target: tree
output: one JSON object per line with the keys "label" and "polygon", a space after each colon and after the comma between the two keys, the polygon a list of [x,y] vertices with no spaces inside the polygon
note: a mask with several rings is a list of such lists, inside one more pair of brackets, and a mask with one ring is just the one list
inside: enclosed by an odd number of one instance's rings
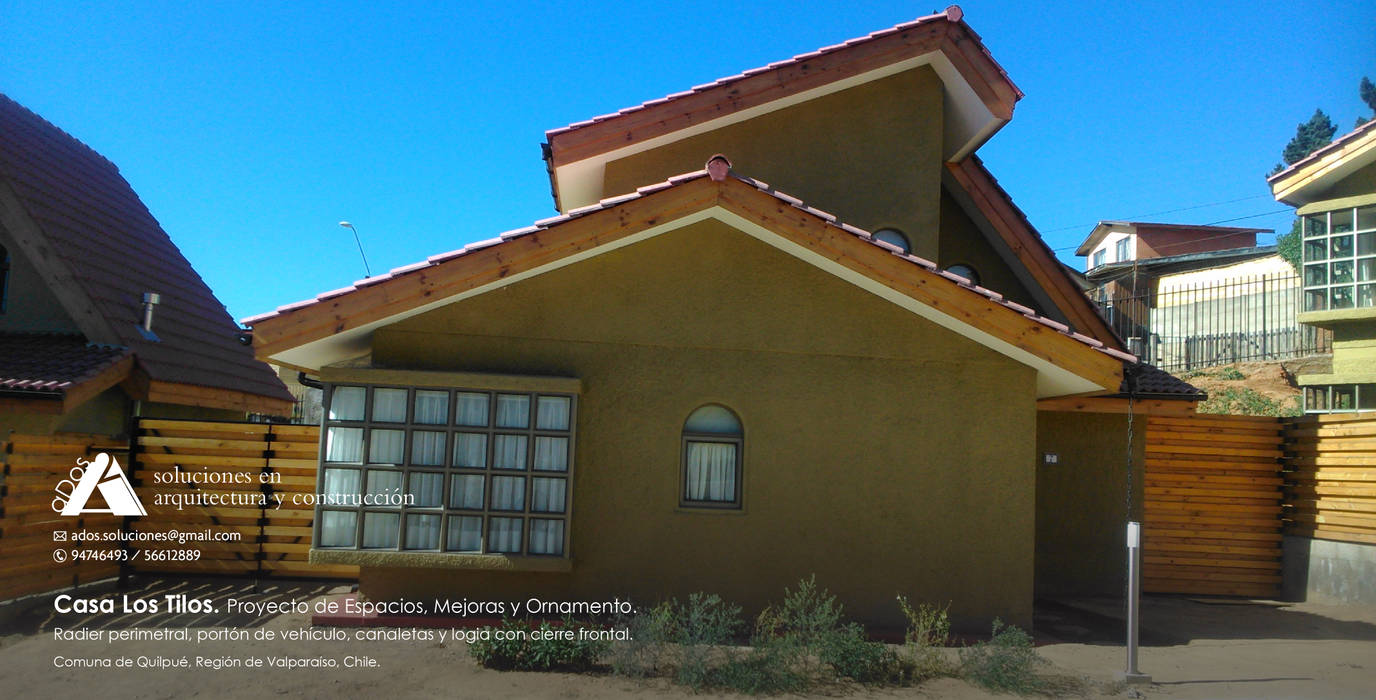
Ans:
{"label": "tree", "polygon": [[1289,232],[1277,236],[1276,242],[1278,255],[1289,264],[1298,273],[1301,269],[1301,219],[1295,218]]}
{"label": "tree", "polygon": [[1271,174],[1277,173],[1330,143],[1336,131],[1336,127],[1328,116],[1319,108],[1309,120],[1298,125],[1295,135],[1283,150],[1283,164],[1277,164]]}
{"label": "tree", "polygon": [[[1359,95],[1361,99],[1376,116],[1376,85],[1368,77],[1364,76],[1359,85]],[[1366,123],[1371,118],[1363,117],[1358,117],[1355,126],[1359,127]]]}

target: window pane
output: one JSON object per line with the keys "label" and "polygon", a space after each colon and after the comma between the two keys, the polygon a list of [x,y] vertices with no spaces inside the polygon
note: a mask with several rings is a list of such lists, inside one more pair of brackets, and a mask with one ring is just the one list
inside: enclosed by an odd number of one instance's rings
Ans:
{"label": "window pane", "polygon": [[1371,255],[1376,254],[1376,232],[1366,233],[1357,235],[1357,255]]}
{"label": "window pane", "polygon": [[1324,239],[1314,240],[1306,241],[1304,245],[1304,259],[1306,262],[1327,260],[1327,244]]}
{"label": "window pane", "polygon": [[425,515],[408,514],[406,521],[406,549],[438,549],[439,543],[441,517],[437,515],[423,514]]}
{"label": "window pane", "polygon": [[1320,289],[1305,292],[1305,311],[1319,311],[1327,309],[1327,290]]}
{"label": "window pane", "polygon": [[526,467],[527,437],[518,435],[495,435],[494,440],[494,453],[493,458],[494,468],[503,469],[524,470]]}
{"label": "window pane", "polygon": [[1353,307],[1353,290],[1351,286],[1330,288],[1330,309],[1345,309]]}
{"label": "window pane", "polygon": [[1376,384],[1363,384],[1357,386],[1358,400],[1358,406],[1359,410],[1376,410]]}
{"label": "window pane", "polygon": [[386,430],[374,429],[370,431],[369,462],[379,464],[401,464],[403,460],[405,431],[399,430]]}
{"label": "window pane", "polygon": [[379,513],[372,512],[364,514],[363,531],[363,548],[396,548],[399,535],[399,513]]}
{"label": "window pane", "polygon": [[525,477],[495,476],[492,480],[492,491],[491,510],[520,511],[524,509],[525,484]]}
{"label": "window pane", "polygon": [[1349,260],[1331,263],[1330,280],[1331,284],[1351,283],[1353,280],[1353,261]]}
{"label": "window pane", "polygon": [[1376,229],[1376,205],[1357,208],[1357,230],[1367,230]]}
{"label": "window pane", "polygon": [[1311,237],[1322,236],[1327,233],[1326,214],[1317,214],[1305,217],[1304,236],[1307,238]]}
{"label": "window pane", "polygon": [[715,443],[690,441],[687,445],[687,463],[685,493],[687,500],[722,502],[733,502],[735,498],[736,460],[736,445],[728,443]]}
{"label": "window pane", "polygon": [[526,428],[529,424],[530,402],[529,396],[523,395],[499,394],[497,397],[496,426],[508,428]]}
{"label": "window pane", "polygon": [[486,427],[488,424],[489,396],[483,393],[460,392],[457,399],[456,424],[462,426]]}
{"label": "window pane", "polygon": [[565,501],[566,487],[565,480],[561,478],[534,478],[532,482],[531,507],[532,512],[561,513],[565,511]]}
{"label": "window pane", "polygon": [[454,475],[451,479],[451,490],[449,504],[451,508],[478,510],[483,508],[483,497],[485,477],[478,475]]}
{"label": "window pane", "polygon": [[1376,284],[1365,284],[1357,286],[1357,307],[1364,308],[1376,306]]}
{"label": "window pane", "polygon": [[517,553],[521,552],[522,518],[493,517],[489,519],[488,551],[502,553]]}
{"label": "window pane", "polygon": [[1376,258],[1365,258],[1356,261],[1357,267],[1357,281],[1363,282],[1376,280]]}
{"label": "window pane", "polygon": [[460,433],[455,433],[454,467],[481,468],[486,468],[487,438],[486,434]]}
{"label": "window pane", "polygon": [[410,464],[432,466],[443,466],[445,457],[445,442],[446,434],[442,432],[422,431],[413,431],[412,436],[412,450]]}
{"label": "window pane", "polygon": [[358,505],[358,496],[361,492],[361,475],[358,469],[326,469],[324,475],[323,492],[326,498],[326,504],[333,505]]}
{"label": "window pane", "polygon": [[568,397],[540,396],[538,400],[537,413],[537,429],[546,430],[565,430],[569,429],[570,408],[571,402]]}
{"label": "window pane", "polygon": [[402,475],[401,471],[369,469],[367,476],[367,492],[369,496],[375,497],[384,496],[388,497],[402,494]]}
{"label": "window pane", "polygon": [[466,551],[473,552],[480,551],[481,545],[482,518],[477,516],[454,516],[449,518],[446,549],[453,551]]}
{"label": "window pane", "polygon": [[1307,387],[1304,389],[1305,397],[1305,405],[1306,411],[1319,411],[1326,410],[1327,406],[1327,387]]}
{"label": "window pane", "polygon": [[357,519],[357,512],[333,511],[324,511],[320,514],[321,519],[320,540],[319,545],[323,547],[351,547],[355,545]]}
{"label": "window pane", "polygon": [[1327,265],[1323,263],[1318,264],[1304,266],[1305,274],[1304,286],[1322,286],[1327,284]]}
{"label": "window pane", "polygon": [[536,436],[535,442],[534,468],[538,470],[555,471],[566,471],[568,458],[568,439],[559,437]]}
{"label": "window pane", "polygon": [[401,389],[377,388],[374,392],[372,420],[376,422],[406,422],[406,412],[407,390]]}
{"label": "window pane", "polygon": [[326,443],[326,462],[362,462],[363,428],[357,428],[329,427],[327,432]]}
{"label": "window pane", "polygon": [[530,544],[529,550],[530,554],[563,555],[564,528],[563,520],[533,519],[531,523]]}
{"label": "window pane", "polygon": [[1331,390],[1331,410],[1350,410],[1355,409],[1356,405],[1355,396],[1355,385],[1334,385]]}
{"label": "window pane", "polygon": [[716,405],[706,405],[695,410],[689,417],[685,423],[684,432],[726,435],[740,435],[742,431],[741,425],[734,413],[724,407]]}
{"label": "window pane", "polygon": [[1335,236],[1330,239],[1330,258],[1347,258],[1353,256],[1353,236],[1348,235],[1346,236]]}
{"label": "window pane", "polygon": [[333,389],[329,416],[329,420],[352,421],[360,421],[364,419],[364,411],[366,391],[364,387],[340,386]]}
{"label": "window pane", "polygon": [[1353,209],[1343,209],[1331,212],[1330,213],[1329,225],[1331,234],[1345,233],[1352,231],[1353,221]]}
{"label": "window pane", "polygon": [[[438,507],[442,505],[443,476],[439,473],[419,472],[410,472],[409,477],[410,483],[409,494],[412,498],[411,507]],[[438,520],[434,526],[438,529]]]}
{"label": "window pane", "polygon": [[415,411],[413,422],[420,424],[444,425],[448,422],[448,416],[449,393],[442,391],[435,391],[417,390],[415,400]]}

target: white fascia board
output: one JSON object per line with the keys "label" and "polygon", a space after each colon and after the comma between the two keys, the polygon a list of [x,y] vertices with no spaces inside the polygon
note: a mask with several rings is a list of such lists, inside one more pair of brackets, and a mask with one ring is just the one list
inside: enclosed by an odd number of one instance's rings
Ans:
{"label": "white fascia board", "polygon": [[621,194],[603,192],[607,163],[685,139],[926,65],[930,65],[942,81],[945,95],[945,132],[943,136],[943,158],[950,162],[957,162],[972,153],[1005,124],[1006,120],[997,118],[945,55],[938,50],[827,84],[819,87],[703,122],[666,134],[555,168],[554,173],[561,210],[565,212],[596,203],[606,196]]}
{"label": "white fascia board", "polygon": [[1100,391],[1104,388],[1072,372],[923,303],[815,252],[719,206],[715,206],[646,230],[642,232],[458,294],[431,302],[411,310],[275,354],[267,361],[314,369],[358,357],[369,352],[373,333],[376,329],[476,296],[709,219],[717,220],[796,258],[890,302],[916,315],[1034,369],[1037,373],[1037,398],[1044,398]]}

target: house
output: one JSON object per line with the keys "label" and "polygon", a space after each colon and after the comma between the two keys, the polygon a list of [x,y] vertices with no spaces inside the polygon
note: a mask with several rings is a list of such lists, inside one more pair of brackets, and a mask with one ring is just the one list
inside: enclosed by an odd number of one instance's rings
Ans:
{"label": "house", "polygon": [[1273,245],[1256,246],[1256,234],[1272,232],[1267,229],[1105,221],[1098,224],[1076,251],[1086,257],[1088,293],[1110,325],[1141,359],[1163,369],[1178,370],[1215,366],[1232,362],[1290,359],[1326,350],[1328,335],[1300,325],[1296,319],[1300,303],[1300,278]]}
{"label": "house", "polygon": [[709,590],[757,611],[804,575],[815,574],[859,620],[895,624],[895,593],[951,604],[957,624],[984,626],[993,617],[1030,625],[1034,591],[1121,592],[1124,454],[1130,444],[1140,472],[1141,430],[1129,444],[1126,409],[1190,412],[1198,391],[1135,362],[974,152],[1009,119],[1020,94],[953,6],[937,14],[548,133],[544,155],[559,215],[247,320],[258,358],[318,376],[326,390],[320,489],[332,499],[318,509],[311,561],[361,565],[360,593],[378,599],[466,596],[471,599],[655,599]]}
{"label": "house", "polygon": [[290,415],[293,400],[268,367],[254,358],[246,337],[120,174],[115,165],[73,137],[7,97],[0,95],[0,348],[0,434],[72,432],[118,435],[127,433],[131,415],[242,419],[247,414]]}
{"label": "house", "polygon": [[1306,412],[1320,413],[1376,410],[1376,120],[1363,125],[1267,179],[1277,201],[1296,207],[1301,220],[1304,300],[1299,322],[1331,331],[1333,359],[1330,373],[1300,375],[1297,380],[1304,389]]}

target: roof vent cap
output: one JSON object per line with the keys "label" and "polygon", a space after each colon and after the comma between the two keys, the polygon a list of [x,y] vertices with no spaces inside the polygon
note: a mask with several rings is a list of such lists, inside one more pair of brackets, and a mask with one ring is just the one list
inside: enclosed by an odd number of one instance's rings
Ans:
{"label": "roof vent cap", "polygon": [[705,166],[710,178],[714,181],[720,182],[724,180],[729,173],[732,167],[731,163],[727,157],[721,154],[714,154],[707,162]]}

